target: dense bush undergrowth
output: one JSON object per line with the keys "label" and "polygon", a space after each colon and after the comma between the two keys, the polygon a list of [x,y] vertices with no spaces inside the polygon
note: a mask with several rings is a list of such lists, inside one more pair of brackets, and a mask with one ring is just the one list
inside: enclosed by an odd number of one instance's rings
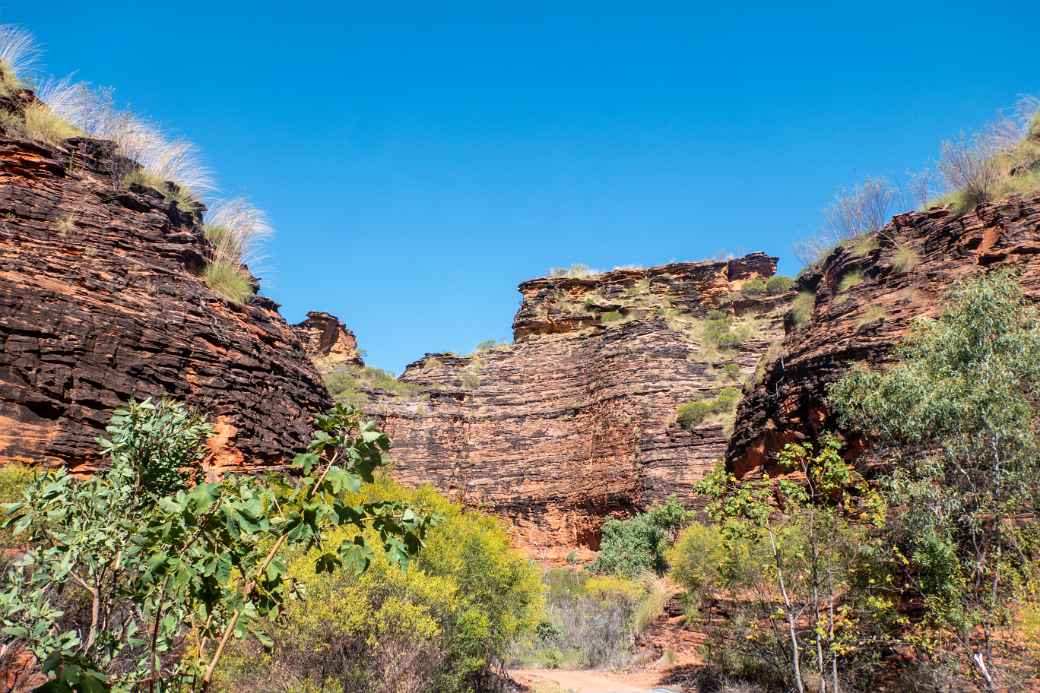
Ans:
{"label": "dense bush undergrowth", "polygon": [[[83,481],[60,469],[36,475],[4,509],[4,528],[11,531],[20,552],[4,569],[0,586],[0,668],[15,671],[22,655],[29,653],[52,679],[49,691],[201,690],[208,687],[231,639],[254,637],[265,643],[264,623],[279,619],[301,594],[285,563],[287,553],[304,554],[315,572],[363,574],[371,563],[405,565],[414,557],[436,517],[390,499],[370,500],[363,494],[390,443],[355,411],[341,406],[315,418],[315,433],[306,451],[294,456],[295,476],[229,477],[214,484],[191,478],[208,452],[206,442],[213,431],[201,416],[174,402],[145,400],[116,411],[100,445],[109,467]],[[25,479],[21,472],[4,474],[5,493]]]}
{"label": "dense bush undergrowth", "polygon": [[1035,391],[1040,385],[1040,318],[1009,272],[994,272],[951,288],[939,318],[917,321],[896,352],[897,361],[882,372],[858,366],[831,387],[828,402],[846,430],[858,431],[870,441],[881,464],[868,484],[837,437],[823,434],[817,442],[790,443],[781,451],[771,474],[739,481],[721,468],[697,485],[713,524],[692,524],[666,554],[673,579],[685,588],[687,618],[708,633],[703,680],[710,690],[724,680],[739,680],[769,691],[849,691],[892,685],[909,690],[1026,690],[1040,679],[1037,633],[1040,586],[1040,442]]}
{"label": "dense bush undergrowth", "polygon": [[541,613],[542,592],[539,569],[511,546],[501,521],[478,512],[465,511],[427,487],[409,490],[384,478],[351,498],[350,502],[398,502],[443,519],[429,532],[424,548],[405,571],[378,556],[362,576],[318,574],[314,569],[314,552],[289,562],[288,571],[307,595],[307,600],[287,605],[281,619],[267,628],[270,647],[247,641],[234,648],[219,679],[223,690],[292,691],[384,691],[388,693],[475,691],[488,669],[498,666],[512,642],[533,632]]}

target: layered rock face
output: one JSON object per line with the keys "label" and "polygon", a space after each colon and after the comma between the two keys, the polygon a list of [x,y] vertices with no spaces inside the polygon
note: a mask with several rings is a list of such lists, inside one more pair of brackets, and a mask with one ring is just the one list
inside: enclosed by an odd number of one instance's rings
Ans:
{"label": "layered rock face", "polygon": [[131,397],[174,397],[201,408],[215,424],[213,464],[234,469],[278,462],[287,452],[306,443],[311,413],[330,404],[328,394],[296,335],[282,319],[274,302],[260,296],[241,307],[209,290],[200,277],[209,248],[196,213],[184,213],[152,188],[121,186],[122,175],[136,165],[114,154],[111,143],[76,138],[57,148],[0,135],[0,462],[64,464],[85,472],[98,464],[95,437],[102,433],[113,408]]}
{"label": "layered rock face", "polygon": [[302,343],[305,352],[313,358],[321,359],[324,367],[334,367],[341,364],[360,366],[364,365],[355,335],[340,322],[338,318],[327,313],[318,311],[312,311],[307,313],[307,319],[293,326],[294,331]]}
{"label": "layered rock face", "polygon": [[1040,301],[1040,194],[981,205],[973,212],[957,218],[945,209],[899,215],[874,237],[840,247],[798,280],[806,313],[802,325],[790,320],[787,336],[764,368],[764,374],[740,405],[726,463],[739,476],[757,473],[775,460],[775,454],[786,443],[837,428],[825,405],[826,387],[856,362],[879,366],[887,362],[913,318],[937,314],[944,293],[953,282],[999,267],[1015,267],[1025,292]]}
{"label": "layered rock face", "polygon": [[[688,495],[690,485],[723,457],[729,428],[724,415],[685,429],[676,423],[677,407],[686,402],[708,399],[752,374],[771,342],[779,338],[791,293],[773,296],[742,291],[749,280],[773,275],[777,259],[756,254],[726,262],[681,263],[643,270],[619,270],[584,278],[565,277],[537,279],[520,285],[523,301],[514,323],[516,342],[483,350],[471,355],[429,354],[406,369],[395,392],[358,384],[366,397],[365,409],[381,418],[394,446],[391,452],[394,476],[407,483],[428,482],[469,505],[488,509],[511,519],[520,541],[532,549],[566,551],[568,546],[596,547],[603,518],[642,509],[673,494]],[[710,310],[721,310],[741,342],[721,349],[704,332]]]}

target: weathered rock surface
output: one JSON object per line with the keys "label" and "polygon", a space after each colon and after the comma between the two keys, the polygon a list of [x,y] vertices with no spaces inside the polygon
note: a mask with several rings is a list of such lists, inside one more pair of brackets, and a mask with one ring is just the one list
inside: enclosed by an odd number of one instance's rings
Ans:
{"label": "weathered rock surface", "polygon": [[364,364],[355,335],[336,317],[324,312],[312,311],[307,313],[307,319],[293,326],[294,331],[302,343],[306,353],[314,360],[320,359],[325,367],[332,367],[342,364],[360,366]]}
{"label": "weathered rock surface", "polygon": [[[958,218],[944,210],[898,215],[877,235],[875,247],[840,247],[798,281],[800,290],[814,294],[811,318],[800,326],[789,325],[788,333],[754,389],[742,401],[727,456],[727,465],[740,476],[755,473],[775,460],[775,454],[786,442],[812,437],[837,427],[825,405],[826,387],[856,362],[880,366],[890,359],[895,346],[915,317],[937,314],[943,294],[953,282],[996,267],[1016,267],[1025,292],[1040,301],[1040,194],[978,206],[977,210]],[[855,272],[861,273],[863,281],[841,292],[838,283]],[[909,266],[899,266],[909,258]]]}
{"label": "weathered rock surface", "polygon": [[[393,475],[407,483],[428,482],[469,505],[483,507],[510,518],[522,543],[543,552],[574,546],[596,547],[603,518],[639,510],[672,494],[688,495],[690,485],[712,467],[725,453],[728,426],[723,416],[686,430],[676,424],[676,408],[684,402],[708,398],[750,376],[769,344],[781,336],[783,315],[792,296],[745,295],[740,289],[747,279],[773,275],[777,259],[758,254],[726,262],[681,263],[643,270],[619,270],[588,278],[542,278],[520,285],[523,301],[514,323],[516,341],[465,356],[430,354],[410,365],[400,379],[409,390],[394,393],[368,388],[366,410],[381,418],[392,441]],[[710,309],[721,309],[733,317],[734,325],[748,331],[747,339],[732,349],[717,349],[703,335],[704,319]]]}
{"label": "weathered rock surface", "polygon": [[279,462],[285,452],[306,442],[311,412],[329,404],[327,392],[292,329],[282,319],[274,302],[261,296],[244,306],[235,305],[208,289],[199,276],[208,250],[198,214],[184,214],[153,189],[121,186],[120,179],[134,164],[113,154],[111,143],[76,138],[57,148],[0,135],[0,461],[60,464],[87,471],[97,464],[95,436],[101,434],[113,408],[131,397],[171,396],[202,408],[216,424],[213,464],[236,468]]}

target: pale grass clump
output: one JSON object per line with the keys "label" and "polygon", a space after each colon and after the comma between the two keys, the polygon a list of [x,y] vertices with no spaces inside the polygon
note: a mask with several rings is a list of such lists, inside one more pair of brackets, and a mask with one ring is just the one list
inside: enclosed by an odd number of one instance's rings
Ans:
{"label": "pale grass clump", "polygon": [[211,245],[211,254],[204,278],[211,288],[237,303],[245,303],[254,293],[253,281],[244,267],[245,264],[257,262],[260,258],[259,247],[263,240],[271,236],[273,231],[266,215],[243,198],[236,198],[218,204],[208,213],[204,227],[205,234]]}
{"label": "pale grass clump", "polygon": [[197,198],[215,189],[211,173],[200,161],[196,145],[186,140],[169,138],[155,125],[115,107],[110,89],[93,90],[88,85],[63,79],[45,84],[40,91],[40,97],[58,115],[93,137],[110,140],[115,143],[120,154],[140,164],[143,172],[132,181],[152,187],[164,193],[168,193],[167,181],[174,183],[190,197]]}
{"label": "pale grass clump", "polygon": [[30,33],[12,25],[0,25],[0,96],[8,96],[19,89],[26,88],[22,78],[32,70],[38,57],[39,52]]}
{"label": "pale grass clump", "polygon": [[581,263],[575,263],[567,268],[551,268],[548,275],[551,278],[590,278],[602,275],[601,271],[593,269],[586,265]]}
{"label": "pale grass clump", "polygon": [[25,108],[22,129],[23,134],[32,139],[42,141],[54,145],[59,145],[65,140],[69,138],[83,135],[84,133],[52,111],[45,103],[36,101]]}

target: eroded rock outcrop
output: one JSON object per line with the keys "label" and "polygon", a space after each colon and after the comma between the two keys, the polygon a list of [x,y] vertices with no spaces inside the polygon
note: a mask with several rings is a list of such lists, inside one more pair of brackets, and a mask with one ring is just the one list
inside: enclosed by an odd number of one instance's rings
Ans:
{"label": "eroded rock outcrop", "polygon": [[131,397],[171,396],[202,408],[216,425],[213,464],[237,469],[280,461],[285,452],[306,442],[311,412],[329,404],[327,392],[296,337],[270,299],[259,297],[240,307],[209,290],[200,277],[208,250],[198,212],[184,213],[152,188],[121,185],[122,175],[136,165],[114,154],[113,144],[79,137],[56,147],[0,135],[0,461],[67,465],[85,471],[97,464],[95,437],[102,433],[113,408]]}
{"label": "eroded rock outcrop", "polygon": [[[782,321],[793,293],[774,296],[743,291],[748,280],[773,275],[777,259],[757,254],[731,261],[674,264],[648,269],[624,269],[589,277],[540,278],[520,285],[523,301],[514,321],[515,343],[496,345],[467,356],[431,353],[407,367],[394,391],[366,385],[359,376],[349,392],[363,394],[367,411],[380,417],[392,440],[393,474],[406,483],[430,482],[451,496],[510,518],[522,543],[541,551],[566,552],[571,545],[595,547],[604,517],[639,510],[672,494],[688,495],[690,485],[723,457],[729,430],[724,415],[685,429],[676,423],[677,407],[686,402],[707,399],[751,376],[761,356],[782,333]],[[705,333],[706,319],[712,310],[722,311],[740,343],[720,349]],[[350,370],[331,370],[330,383]]]}
{"label": "eroded rock outcrop", "polygon": [[801,325],[790,322],[788,333],[763,370],[763,375],[740,405],[726,463],[738,476],[753,474],[775,461],[775,454],[786,442],[812,437],[836,426],[825,405],[826,387],[856,362],[880,366],[891,358],[894,347],[915,317],[937,314],[944,293],[953,282],[996,267],[1015,267],[1026,294],[1040,299],[1040,194],[982,205],[960,218],[945,210],[902,214],[873,237],[835,249],[820,265],[807,271],[798,281],[806,311]]}
{"label": "eroded rock outcrop", "polygon": [[294,325],[293,329],[301,341],[305,351],[313,360],[321,362],[324,367],[329,368],[342,364],[360,366],[364,365],[355,335],[337,318],[325,312],[313,311],[307,313],[307,319]]}

